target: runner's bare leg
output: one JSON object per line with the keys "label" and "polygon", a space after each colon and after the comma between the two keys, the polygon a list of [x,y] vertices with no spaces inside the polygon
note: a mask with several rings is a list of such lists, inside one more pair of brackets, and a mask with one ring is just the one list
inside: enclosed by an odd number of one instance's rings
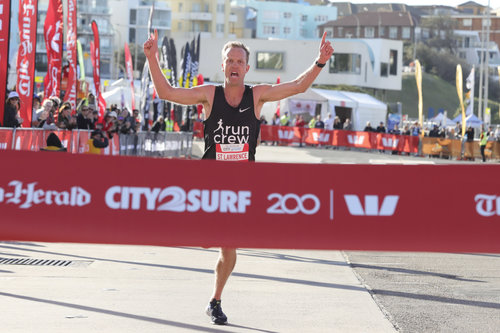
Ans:
{"label": "runner's bare leg", "polygon": [[215,282],[213,294],[211,299],[221,300],[221,295],[225,285],[235,266],[237,254],[236,253],[236,249],[232,248],[221,248],[215,271]]}

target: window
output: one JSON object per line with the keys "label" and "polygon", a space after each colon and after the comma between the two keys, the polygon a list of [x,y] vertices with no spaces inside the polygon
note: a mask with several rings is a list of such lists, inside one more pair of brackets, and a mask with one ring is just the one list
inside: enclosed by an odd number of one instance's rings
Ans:
{"label": "window", "polygon": [[482,19],[482,26],[484,27],[491,26],[491,19],[488,23],[488,19]]}
{"label": "window", "polygon": [[179,12],[182,12],[183,8],[183,3],[181,2],[179,2],[178,9]]}
{"label": "window", "polygon": [[390,63],[390,75],[397,75],[398,67],[398,51],[396,50],[390,50],[389,65]]}
{"label": "window", "polygon": [[361,54],[346,54],[348,53],[342,54],[343,53],[335,54],[335,52],[330,61],[329,68],[329,73],[342,73],[361,74]]}
{"label": "window", "polygon": [[388,70],[389,66],[388,63],[381,63],[380,76],[383,77],[388,77]]}
{"label": "window", "polygon": [[398,35],[398,27],[390,27],[389,30],[389,38],[392,39],[397,39]]}
{"label": "window", "polygon": [[266,35],[275,35],[277,31],[277,30],[276,26],[270,25],[264,25],[263,29],[263,33]]}
{"label": "window", "polygon": [[302,15],[301,19],[303,22],[307,21],[308,17],[307,15]]}
{"label": "window", "polygon": [[326,37],[328,38],[332,38],[334,37],[333,33],[334,35],[333,31],[333,27],[328,27],[330,28],[326,28],[323,30],[327,33]]}
{"label": "window", "polygon": [[364,30],[364,34],[365,36],[363,37],[368,38],[374,38],[375,36],[375,28],[373,27],[365,27]]}
{"label": "window", "polygon": [[402,30],[402,39],[410,39],[411,35],[411,32],[410,27],[403,27]]}
{"label": "window", "polygon": [[129,28],[129,39],[130,43],[134,43],[135,45],[136,41],[136,29],[134,28]]}
{"label": "window", "polygon": [[257,60],[256,69],[282,70],[283,68],[284,53],[280,52],[257,52],[256,56]]}
{"label": "window", "polygon": [[300,36],[304,38],[307,38],[307,29],[303,28],[301,28],[300,31]]}
{"label": "window", "polygon": [[343,27],[338,27],[337,29],[338,35],[337,33],[337,37],[344,37],[343,32]]}
{"label": "window", "polygon": [[224,3],[221,3],[217,4],[217,12],[222,13],[226,12],[225,11],[225,5]]}
{"label": "window", "polygon": [[385,34],[385,27],[380,26],[379,29],[379,37],[383,37]]}
{"label": "window", "polygon": [[290,34],[291,32],[291,28],[289,27],[285,27],[283,28],[283,32],[286,36],[286,34]]}
{"label": "window", "polygon": [[293,15],[289,12],[285,12],[284,11],[283,16],[285,19],[290,19],[292,16]]}
{"label": "window", "polygon": [[472,19],[463,19],[462,24],[464,25],[462,26],[466,26],[468,27],[472,26]]}
{"label": "window", "polygon": [[137,12],[137,10],[136,9],[132,9],[130,10],[129,19],[129,24],[134,25],[136,24]]}
{"label": "window", "polygon": [[221,33],[225,32],[224,31],[224,24],[220,23],[216,25],[216,32]]}

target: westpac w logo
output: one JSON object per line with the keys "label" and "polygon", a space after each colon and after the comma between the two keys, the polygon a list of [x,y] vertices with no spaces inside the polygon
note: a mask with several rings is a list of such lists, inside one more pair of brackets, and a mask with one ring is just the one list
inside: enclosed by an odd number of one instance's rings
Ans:
{"label": "westpac w logo", "polygon": [[365,136],[351,135],[347,135],[348,140],[349,144],[358,145],[362,145],[364,141]]}
{"label": "westpac w logo", "polygon": [[394,195],[388,195],[384,197],[383,201],[381,206],[379,206],[379,196],[375,195],[364,195],[364,207],[361,203],[359,196],[350,194],[348,195],[343,195],[348,208],[350,214],[354,216],[392,216],[394,213],[400,196]]}
{"label": "westpac w logo", "polygon": [[398,145],[399,139],[387,138],[383,137],[382,139],[382,143],[384,147],[389,147],[396,148]]}
{"label": "westpac w logo", "polygon": [[292,140],[294,136],[294,131],[292,130],[284,130],[278,129],[278,135],[279,139],[290,140]]}
{"label": "westpac w logo", "polygon": [[313,132],[312,134],[314,141],[323,142],[328,142],[330,134],[328,133],[321,133]]}

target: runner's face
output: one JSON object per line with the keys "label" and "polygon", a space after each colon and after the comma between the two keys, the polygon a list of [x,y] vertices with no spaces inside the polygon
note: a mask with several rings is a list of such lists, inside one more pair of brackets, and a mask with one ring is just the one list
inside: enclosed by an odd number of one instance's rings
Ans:
{"label": "runner's face", "polygon": [[222,69],[224,71],[227,84],[243,84],[244,78],[249,69],[246,59],[246,53],[244,49],[238,47],[234,47],[227,50],[225,56],[223,60]]}

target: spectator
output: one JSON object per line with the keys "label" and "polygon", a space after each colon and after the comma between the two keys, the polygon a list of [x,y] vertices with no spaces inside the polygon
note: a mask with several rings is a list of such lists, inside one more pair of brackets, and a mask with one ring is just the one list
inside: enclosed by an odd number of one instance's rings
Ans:
{"label": "spectator", "polygon": [[59,110],[58,120],[57,123],[57,127],[61,129],[70,130],[77,127],[77,122],[75,117],[71,116],[71,104],[68,102],[64,102],[66,103],[63,103]]}
{"label": "spectator", "polygon": [[132,115],[133,121],[130,121],[136,132],[140,131],[140,127],[142,122],[142,117],[139,111],[140,110],[134,109],[133,112],[133,117]]}
{"label": "spectator", "polygon": [[8,97],[5,106],[4,112],[3,127],[13,127],[11,128],[19,127],[23,123],[24,119],[19,116],[20,102],[21,104],[20,98],[18,92],[13,91],[8,94]]}
{"label": "spectator", "polygon": [[154,123],[151,129],[151,131],[157,133],[161,131],[165,131],[166,127],[163,116],[160,115]]}
{"label": "spectator", "polygon": [[494,137],[495,137],[497,141],[500,141],[500,126],[497,125],[497,127],[495,131]]}
{"label": "spectator", "polygon": [[299,115],[297,120],[295,126],[299,128],[300,137],[299,146],[302,147],[304,136],[304,128],[306,124],[304,119],[302,115]]}
{"label": "spectator", "polygon": [[36,94],[34,94],[33,98],[32,117],[32,127],[38,127],[39,123],[37,112],[40,108],[41,102],[40,97]]}
{"label": "spectator", "polygon": [[379,126],[376,128],[376,132],[381,133],[386,133],[386,129],[384,125],[384,122],[380,122]]}
{"label": "spectator", "polygon": [[466,134],[465,132],[466,136],[467,139],[465,140],[468,142],[472,142],[474,141],[474,137],[475,133],[473,128],[470,125],[467,129]]}
{"label": "spectator", "polygon": [[334,119],[331,114],[332,113],[328,113],[328,114],[325,120],[324,119],[325,129],[329,130],[333,130]]}
{"label": "spectator", "polygon": [[420,133],[420,124],[417,122],[416,122],[411,126],[410,131],[412,136],[418,136]]}
{"label": "spectator", "polygon": [[[261,125],[267,125],[267,121],[264,115],[261,115],[260,120]],[[164,121],[167,122],[167,120]]]}
{"label": "spectator", "polygon": [[315,128],[316,120],[317,122],[316,117],[312,117],[308,124],[308,127],[311,128]]}
{"label": "spectator", "polygon": [[372,127],[370,122],[368,121],[366,124],[365,128],[364,129],[365,132],[372,132],[374,131],[373,127]]}
{"label": "spectator", "polygon": [[346,118],[346,119],[343,125],[343,129],[348,131],[352,131],[353,130],[352,125],[352,124],[349,118]]}
{"label": "spectator", "polygon": [[113,135],[116,131],[116,127],[117,113],[114,111],[110,111],[112,112],[107,112],[102,123],[102,131],[107,134],[108,138],[110,138],[111,139]]}
{"label": "spectator", "polygon": [[135,129],[132,125],[130,118],[126,119],[124,123],[119,130],[119,133],[122,134],[133,134],[135,133]]}
{"label": "spectator", "polygon": [[407,136],[411,135],[411,132],[409,127],[408,124],[405,124],[402,131],[402,135],[407,135]]}
{"label": "spectator", "polygon": [[271,125],[275,126],[279,126],[280,125],[280,121],[279,117],[277,113],[274,113],[273,117],[271,121]]}
{"label": "spectator", "polygon": [[77,128],[80,129],[87,130],[91,130],[95,129],[94,118],[91,112],[91,110],[89,106],[84,103],[81,103],[77,117]]}
{"label": "spectator", "polygon": [[93,93],[88,93],[87,98],[87,105],[90,105],[94,107],[94,109],[98,109],[97,108],[95,97]]}
{"label": "spectator", "polygon": [[174,122],[172,118],[167,116],[165,120],[165,130],[168,132],[173,132],[174,124]]}
{"label": "spectator", "polygon": [[323,129],[325,128],[325,124],[324,123],[321,119],[321,116],[319,115],[316,116],[316,121],[314,127],[315,128]]}
{"label": "spectator", "polygon": [[108,138],[104,135],[102,131],[98,129],[96,129],[91,133],[91,137],[88,141],[89,149],[88,153],[91,154],[100,154],[102,148],[106,148],[109,144]]}
{"label": "spectator", "polygon": [[393,129],[390,130],[389,133],[395,135],[400,135],[401,133],[400,129],[399,131],[399,126],[396,124],[395,123]]}
{"label": "spectator", "polygon": [[486,131],[484,125],[481,125],[480,142],[480,150],[483,162],[486,162],[485,148],[486,148],[487,143],[489,135],[489,132]]}
{"label": "spectator", "polygon": [[339,117],[337,115],[334,119],[334,120],[333,128],[336,129],[343,129],[343,126],[341,121]]}
{"label": "spectator", "polygon": [[47,138],[46,142],[47,146],[40,149],[43,151],[67,151],[67,150],[62,144],[58,136],[54,133],[50,133]]}
{"label": "spectator", "polygon": [[290,124],[290,119],[288,115],[288,112],[284,112],[284,113],[280,118],[280,125],[283,126],[289,126]]}

